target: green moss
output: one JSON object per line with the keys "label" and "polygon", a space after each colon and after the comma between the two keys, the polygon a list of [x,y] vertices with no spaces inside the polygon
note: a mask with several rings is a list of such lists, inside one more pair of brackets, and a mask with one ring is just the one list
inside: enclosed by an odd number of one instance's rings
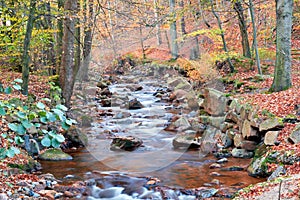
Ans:
{"label": "green moss", "polygon": [[74,159],[70,155],[65,153],[60,149],[49,149],[47,150],[41,154],[39,155],[39,159],[44,160],[60,161],[61,160],[70,160]]}

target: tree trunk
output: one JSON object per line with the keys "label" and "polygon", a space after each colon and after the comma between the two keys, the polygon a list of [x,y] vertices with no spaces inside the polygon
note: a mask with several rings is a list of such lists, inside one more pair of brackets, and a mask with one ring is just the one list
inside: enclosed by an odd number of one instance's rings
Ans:
{"label": "tree trunk", "polygon": [[[62,52],[63,36],[63,19],[61,16],[57,21],[58,31],[57,36],[56,53],[57,56],[56,61],[56,74],[58,74],[60,73],[61,59]],[[64,3],[65,0],[58,0],[58,9],[61,11],[63,9]]]}
{"label": "tree trunk", "polygon": [[[89,18],[87,24],[88,24],[85,28],[84,35],[84,39],[83,58],[83,64],[81,72],[82,72],[82,78],[84,81],[88,81],[89,77],[88,76],[89,67],[91,58],[92,42],[92,37],[93,39],[92,33],[92,29],[94,22],[94,2],[93,0],[89,0],[88,2],[89,14],[87,18]],[[87,17],[87,12],[86,15]]]}
{"label": "tree trunk", "polygon": [[247,26],[243,11],[243,8],[241,3],[240,0],[236,1],[235,0],[234,6],[234,10],[237,12],[239,21],[239,26],[242,39],[243,56],[248,57],[246,58],[251,58],[251,53],[248,36],[247,30]]}
{"label": "tree trunk", "polygon": [[63,49],[60,70],[60,83],[61,85],[63,98],[65,99],[65,105],[70,108],[70,102],[73,91],[73,90],[75,79],[74,70],[75,72],[74,53],[75,31],[75,26],[76,20],[74,19],[76,15],[77,7],[77,1],[71,0],[66,0],[65,2],[64,9],[66,13],[64,20],[64,26],[63,45]]}
{"label": "tree trunk", "polygon": [[[186,33],[186,28],[185,21],[184,12],[182,14],[181,20],[180,18],[181,33],[183,35],[187,34]],[[184,11],[184,0],[180,0],[179,5],[182,11],[183,11]]]}
{"label": "tree trunk", "polygon": [[28,95],[28,91],[29,73],[29,64],[30,60],[29,53],[31,37],[34,23],[35,18],[34,16],[36,8],[36,2],[35,0],[31,0],[30,3],[30,8],[28,20],[27,24],[25,37],[24,41],[24,45],[22,59],[22,81],[23,79],[22,88],[22,94],[27,95]]}
{"label": "tree trunk", "polygon": [[255,48],[256,59],[258,71],[259,74],[262,75],[262,73],[260,65],[260,59],[258,49],[257,40],[256,27],[255,22],[255,18],[253,4],[252,0],[249,0],[249,5],[251,18],[253,29],[253,40],[254,50]]}
{"label": "tree trunk", "polygon": [[[211,0],[210,0],[211,6],[212,11],[217,20],[219,28],[221,31],[221,36],[223,44],[223,48],[226,53],[228,53],[227,45],[226,42],[224,32],[222,28],[222,23],[219,16],[215,10],[214,9],[213,1]],[[228,56],[227,60],[229,64],[230,70],[232,72],[234,71],[234,67],[229,56]]]}
{"label": "tree trunk", "polygon": [[292,22],[293,0],[276,0],[276,59],[274,76],[273,83],[271,87],[271,91],[276,91],[274,92],[285,90],[292,86],[291,73],[291,42]]}
{"label": "tree trunk", "polygon": [[175,7],[175,0],[169,0],[170,10],[170,16],[172,16],[170,24],[170,28],[171,50],[172,59],[177,59],[178,57],[179,52],[178,48],[177,37],[176,20]]}
{"label": "tree trunk", "polygon": [[[77,74],[81,64],[81,31],[80,20],[78,17],[76,20],[75,37],[75,66],[74,75],[76,78],[76,74]],[[81,4],[80,1],[77,1],[77,13],[79,13],[81,8]]]}
{"label": "tree trunk", "polygon": [[161,35],[160,26],[159,17],[158,4],[157,0],[154,0],[154,12],[155,22],[156,32],[157,44],[158,46],[162,44],[162,39]]}

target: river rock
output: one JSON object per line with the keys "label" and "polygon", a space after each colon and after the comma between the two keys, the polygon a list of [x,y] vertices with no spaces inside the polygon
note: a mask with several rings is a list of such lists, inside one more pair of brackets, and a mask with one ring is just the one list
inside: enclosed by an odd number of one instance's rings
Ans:
{"label": "river rock", "polygon": [[187,129],[191,127],[191,125],[186,117],[181,117],[178,119],[174,122],[173,121],[173,125],[177,128],[178,128],[180,127],[183,131],[183,129]]}
{"label": "river rock", "polygon": [[218,189],[213,188],[199,187],[201,188],[197,188],[197,195],[200,199],[204,199],[213,197],[218,191]]}
{"label": "river rock", "polygon": [[254,154],[253,152],[250,152],[244,149],[233,148],[231,152],[233,157],[238,158],[252,158]]}
{"label": "river rock", "polygon": [[211,88],[206,88],[204,91],[204,101],[203,106],[205,111],[211,115],[214,116],[221,116],[225,114],[227,103],[228,99],[226,98],[225,94],[221,92]]}
{"label": "river rock", "polygon": [[127,137],[117,137],[113,138],[112,143],[111,141],[110,149],[113,150],[119,150],[132,151],[138,148],[139,147],[143,144],[143,141],[140,139],[135,137],[129,136]]}
{"label": "river rock", "polygon": [[264,140],[264,144],[269,145],[276,145],[274,144],[278,141],[277,139],[279,132],[280,131],[268,131],[265,135]]}
{"label": "river rock", "polygon": [[262,132],[260,131],[265,131],[276,128],[281,128],[283,127],[283,123],[281,119],[276,117],[274,118],[270,118],[262,122],[259,127],[259,131]]}
{"label": "river rock", "polygon": [[255,153],[254,157],[251,162],[247,169],[248,174],[251,176],[256,177],[265,177],[269,175],[271,175],[270,174],[267,169],[267,156],[268,158],[267,151],[267,146],[263,143],[259,145],[256,150]]}
{"label": "river rock", "polygon": [[243,139],[242,135],[238,133],[237,132],[234,136],[233,140],[234,142],[234,146],[237,147],[241,147]]}
{"label": "river rock", "polygon": [[249,120],[245,120],[243,124],[242,130],[242,134],[243,138],[247,139],[252,138],[258,138],[259,136],[257,131],[252,127],[250,122]]}
{"label": "river rock", "polygon": [[249,151],[254,151],[256,149],[257,145],[258,144],[254,141],[247,140],[243,140],[241,143],[241,148],[246,150]]}
{"label": "river rock", "polygon": [[127,107],[129,110],[140,109],[144,107],[140,101],[139,102],[136,98],[131,100],[127,103]]}
{"label": "river rock", "polygon": [[67,132],[64,135],[68,144],[66,145],[69,147],[82,147],[87,145],[88,144],[88,140],[87,135],[80,130],[80,129],[75,126],[71,126]]}
{"label": "river rock", "polygon": [[225,117],[225,121],[228,122],[232,122],[237,124],[241,119],[239,115],[235,112],[232,110],[231,110],[228,112],[227,113]]}
{"label": "river rock", "polygon": [[200,147],[199,139],[195,138],[195,132],[191,133],[193,134],[183,133],[183,134],[178,136],[173,139],[173,142],[172,142],[175,149],[182,149],[180,148],[189,149],[196,149]]}
{"label": "river rock", "polygon": [[300,141],[300,124],[296,126],[293,130],[288,139],[290,139],[288,140],[295,144],[298,144]]}
{"label": "river rock", "polygon": [[200,148],[203,153],[209,153],[213,152],[217,150],[217,141],[215,137],[218,131],[219,132],[221,131],[211,126],[207,126],[203,134],[200,142],[201,144]]}
{"label": "river rock", "polygon": [[274,180],[280,176],[282,176],[286,174],[286,168],[284,166],[280,165],[281,166],[278,166],[274,172],[269,176],[267,180],[270,181]]}
{"label": "river rock", "polygon": [[72,160],[73,158],[69,154],[65,153],[60,149],[48,149],[39,155],[39,159],[43,160],[52,161],[57,161],[68,160]]}
{"label": "river rock", "polygon": [[232,99],[229,105],[228,111],[229,110],[231,110],[237,113],[238,114],[240,114],[240,109],[241,111],[242,106],[237,99]]}

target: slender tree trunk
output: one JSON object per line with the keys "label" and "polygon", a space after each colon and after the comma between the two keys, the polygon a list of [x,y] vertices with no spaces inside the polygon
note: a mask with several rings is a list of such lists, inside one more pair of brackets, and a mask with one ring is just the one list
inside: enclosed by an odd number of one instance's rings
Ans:
{"label": "slender tree trunk", "polygon": [[255,51],[257,66],[259,75],[260,74],[262,74],[260,63],[260,59],[258,50],[257,39],[256,27],[255,22],[255,18],[253,4],[252,0],[249,0],[249,6],[251,18],[253,29],[253,43]]}
{"label": "slender tree trunk", "polygon": [[117,52],[115,38],[114,27],[111,11],[111,6],[110,1],[107,1],[108,17],[109,17],[110,31],[109,35],[110,35],[112,46],[114,54],[114,57],[117,57]]}
{"label": "slender tree trunk", "polygon": [[29,54],[30,44],[33,28],[35,17],[34,18],[36,7],[36,2],[35,0],[31,0],[30,3],[30,8],[29,15],[27,23],[26,32],[24,42],[23,52],[22,59],[22,81],[23,79],[22,88],[22,94],[27,95],[28,95],[28,91],[29,75],[29,65],[30,59]]}
{"label": "slender tree trunk", "polygon": [[[76,20],[75,35],[75,64],[74,77],[77,74],[81,64],[81,32],[80,19],[77,18]],[[81,8],[81,5],[80,0],[77,0],[77,13],[79,13]]]}
{"label": "slender tree trunk", "polygon": [[292,86],[291,73],[291,42],[292,22],[293,0],[276,0],[276,59],[274,76],[273,83],[271,87],[271,91],[280,91],[288,89]]}
{"label": "slender tree trunk", "polygon": [[[57,55],[56,62],[56,74],[58,74],[60,73],[61,59],[62,52],[63,36],[63,19],[61,16],[57,21],[58,32],[57,37],[56,54]],[[58,8],[60,11],[62,10],[64,6],[64,1],[66,0],[58,0]]]}
{"label": "slender tree trunk", "polygon": [[[223,44],[223,48],[226,53],[228,53],[227,45],[226,42],[224,33],[222,27],[222,23],[219,16],[215,10],[214,9],[213,1],[211,0],[210,0],[211,6],[212,11],[217,20],[219,28],[221,31],[221,36]],[[234,71],[234,67],[231,61],[230,57],[228,57],[227,61],[228,61],[231,73],[232,72]]]}
{"label": "slender tree trunk", "polygon": [[[182,14],[182,16],[180,20],[181,31],[182,35],[185,35],[186,33],[186,26],[185,21],[184,12]],[[184,4],[184,0],[180,0],[179,5],[182,10],[183,11],[184,11]]]}
{"label": "slender tree trunk", "polygon": [[61,85],[63,98],[65,99],[65,105],[70,108],[70,102],[73,91],[73,89],[75,81],[75,74],[74,76],[75,69],[74,56],[75,28],[76,20],[74,19],[76,15],[77,7],[77,1],[71,0],[66,0],[65,2],[64,9],[66,13],[66,15],[64,19],[64,27],[63,44],[63,48],[61,64],[60,69],[60,83]]}
{"label": "slender tree trunk", "polygon": [[[88,14],[89,12],[88,19],[88,26],[85,27],[84,35],[84,39],[83,58],[83,64],[81,72],[82,72],[82,77],[84,81],[88,81],[89,77],[88,76],[89,67],[91,58],[92,42],[93,37],[92,32],[92,28],[94,24],[94,2],[93,0],[89,0],[88,3],[88,7],[89,9]],[[87,16],[87,13],[86,14]]]}
{"label": "slender tree trunk", "polygon": [[[50,42],[48,42],[46,51],[47,61],[46,63],[49,67],[48,74],[50,75],[54,75],[55,73],[55,68],[54,68],[56,63],[55,56],[56,58],[55,53],[54,42],[54,38],[51,37]],[[45,17],[46,25],[45,29],[53,29],[53,27],[51,15],[51,7],[50,2],[46,2],[45,4],[47,13]]]}
{"label": "slender tree trunk", "polygon": [[240,0],[234,2],[234,8],[238,15],[239,22],[239,26],[242,39],[243,56],[248,57],[246,58],[251,58],[251,53],[248,36],[247,27],[246,21],[244,16],[243,9],[242,5]]}
{"label": "slender tree trunk", "polygon": [[158,5],[158,1],[156,0],[154,0],[154,12],[155,22],[156,32],[157,44],[158,46],[162,44],[162,40],[160,28],[159,16]]}
{"label": "slender tree trunk", "polygon": [[170,10],[170,16],[172,16],[170,27],[171,47],[171,51],[172,59],[177,59],[179,55],[178,55],[179,53],[177,39],[177,33],[176,22],[175,5],[175,0],[169,0]]}

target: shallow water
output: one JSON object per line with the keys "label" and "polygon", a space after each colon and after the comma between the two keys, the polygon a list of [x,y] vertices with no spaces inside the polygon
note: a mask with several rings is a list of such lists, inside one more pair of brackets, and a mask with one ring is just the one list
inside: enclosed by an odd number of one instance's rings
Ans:
{"label": "shallow water", "polygon": [[[102,117],[102,120],[96,120],[92,127],[84,129],[88,134],[89,140],[88,147],[75,152],[70,152],[74,159],[71,161],[52,162],[48,161],[41,161],[43,168],[43,173],[51,173],[63,181],[86,180],[91,179],[91,174],[101,174],[105,172],[112,177],[116,174],[126,174],[126,178],[131,177],[134,181],[134,177],[154,177],[160,180],[160,185],[169,186],[173,188],[196,188],[201,187],[206,183],[210,183],[216,178],[219,182],[218,187],[226,187],[237,186],[241,188],[254,183],[260,182],[263,180],[248,176],[246,171],[233,172],[231,171],[223,171],[219,169],[210,169],[209,166],[218,160],[212,156],[200,155],[198,150],[173,150],[172,140],[177,134],[173,132],[168,132],[163,130],[166,126],[174,113],[181,113],[183,111],[167,103],[161,102],[159,98],[152,96],[159,88],[168,87],[159,81],[148,77],[143,79],[140,83],[144,90],[133,92],[129,89],[132,84],[123,83],[115,84],[109,87],[110,90],[113,94],[113,100],[127,97],[131,99],[137,98],[144,106],[144,108],[135,110],[129,110],[125,107],[121,108],[115,105],[111,107],[105,107],[98,106],[100,110],[110,113],[116,117],[119,112],[130,113],[129,117],[118,119],[112,116]],[[111,151],[110,148],[111,139],[107,139],[106,134],[103,134],[108,132],[113,135],[122,136],[133,136],[142,139],[144,145],[133,152],[121,151]],[[228,162],[222,167],[237,166],[241,166],[245,168],[250,163],[249,159],[238,159],[230,158]],[[212,176],[210,172],[218,172],[220,176]],[[108,184],[105,187],[109,188],[116,185]]]}

